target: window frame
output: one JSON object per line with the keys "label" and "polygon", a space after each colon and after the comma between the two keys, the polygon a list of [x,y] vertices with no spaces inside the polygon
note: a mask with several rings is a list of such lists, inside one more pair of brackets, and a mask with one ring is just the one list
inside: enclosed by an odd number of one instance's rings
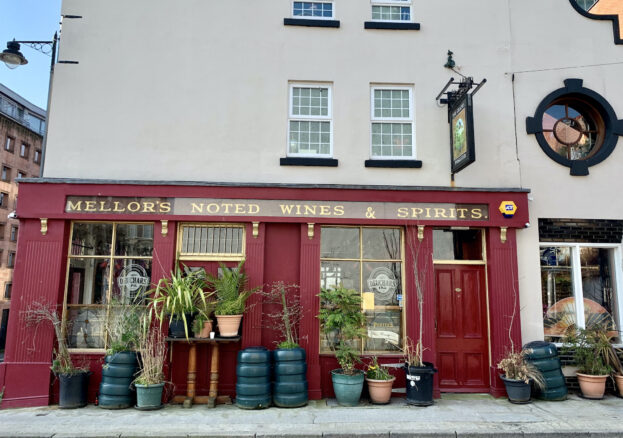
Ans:
{"label": "window frame", "polygon": [[[29,158],[30,150],[30,146],[28,143],[22,142],[20,148],[19,156],[22,158],[27,159]],[[22,151],[24,151],[23,155],[22,152]]]}
{"label": "window frame", "polygon": [[11,225],[10,234],[10,239],[8,239],[12,242],[17,242],[18,239],[19,227],[18,225]]}
{"label": "window frame", "polygon": [[[11,299],[12,289],[12,283],[10,280],[9,282],[5,282],[4,293],[4,298],[5,300],[9,300]],[[7,292],[8,290],[8,294]]]}
{"label": "window frame", "polygon": [[7,267],[10,268],[14,268],[16,259],[16,251],[9,251],[8,254],[7,263]]}
{"label": "window frame", "polygon": [[9,152],[14,153],[15,145],[15,138],[11,136],[7,135],[6,138],[4,148],[4,150]]}
{"label": "window frame", "polygon": [[[414,23],[413,8],[413,0],[371,0],[370,9],[370,13],[371,21],[381,23]],[[391,20],[377,19],[373,18],[373,6],[403,7],[409,7],[409,20]]]}
{"label": "window frame", "polygon": [[[332,105],[333,107],[333,84],[321,82],[316,83],[290,82],[289,84],[288,109],[286,157],[313,158],[333,158],[333,132],[334,130]],[[290,125],[291,121],[312,122],[318,121],[323,122],[329,122],[329,142],[329,154],[294,153],[290,152]],[[318,115],[319,116],[310,115],[302,116],[293,114],[293,92],[295,88],[306,88],[327,89],[328,108],[326,116]]]}
{"label": "window frame", "polygon": [[4,182],[11,182],[11,172],[12,168],[6,165],[2,165],[2,171],[0,175],[0,180]]}
{"label": "window frame", "polygon": [[35,149],[35,152],[33,158],[33,162],[36,164],[40,164],[41,162],[41,149]]}
{"label": "window frame", "polygon": [[[81,308],[85,308],[97,306],[105,310],[106,321],[110,317],[110,313],[113,306],[110,298],[114,288],[111,286],[114,274],[113,269],[111,269],[108,275],[108,281],[107,300],[106,304],[98,305],[79,304],[77,305],[68,305],[67,303],[69,288],[69,280],[71,264],[71,259],[106,259],[112,262],[117,259],[136,259],[149,260],[153,263],[150,275],[150,286],[153,282],[153,265],[155,248],[152,245],[152,253],[151,257],[137,256],[125,256],[115,255],[115,248],[117,225],[121,224],[142,225],[151,225],[153,232],[152,238],[155,242],[155,223],[147,221],[105,221],[83,220],[71,220],[66,261],[66,271],[63,300],[63,307],[61,323],[61,334],[67,340],[67,326],[69,307]],[[74,225],[79,223],[100,224],[112,224],[113,226],[111,237],[111,242],[110,253],[106,255],[72,255],[72,246],[74,230]],[[93,353],[97,354],[105,352],[109,344],[109,338],[105,326],[102,328],[104,339],[104,348],[78,348],[72,347],[68,348],[70,353]]]}
{"label": "window frame", "polygon": [[[178,224],[177,231],[177,252],[179,261],[241,261],[245,259],[246,255],[246,244],[247,232],[245,224],[239,223],[221,223],[199,222],[182,222]],[[241,249],[241,253],[236,254],[218,253],[185,253],[182,251],[183,247],[183,241],[184,227],[189,226],[199,226],[221,228],[242,229]]]}
{"label": "window frame", "polygon": [[[612,250],[612,265],[616,267],[611,273],[613,282],[616,315],[611,315],[616,324],[620,339],[618,345],[623,345],[623,275],[621,268],[623,261],[622,249],[621,244],[570,242],[539,242],[539,252],[542,248],[557,247],[566,247],[570,248],[571,256],[571,272],[573,295],[576,313],[576,322],[578,328],[585,328],[582,278],[580,252],[580,248],[585,247]],[[543,287],[541,284],[540,295],[540,302],[542,302],[543,296]],[[555,342],[556,345],[562,345],[562,342]],[[540,323],[543,325],[543,316]],[[540,274],[542,266],[539,266]]]}
{"label": "window frame", "polygon": [[8,207],[9,197],[9,193],[2,191],[0,191],[0,208],[7,209]]}
{"label": "window frame", "polygon": [[[408,307],[408,294],[406,290],[406,277],[408,274],[406,267],[407,254],[406,253],[406,232],[405,228],[400,226],[382,225],[355,225],[323,224],[320,228],[321,239],[322,237],[322,230],[326,228],[353,229],[359,229],[359,258],[353,258],[323,257],[321,253],[319,259],[321,266],[323,261],[336,261],[355,262],[359,263],[359,294],[362,299],[361,304],[361,311],[366,316],[363,306],[363,297],[362,295],[365,291],[364,284],[366,280],[364,279],[363,264],[367,262],[370,263],[400,263],[401,267],[401,277],[400,282],[402,298],[402,305],[396,306],[378,306],[381,307],[397,307],[400,309],[401,333],[401,345],[404,347],[407,337],[407,324],[406,315]],[[363,257],[363,229],[395,229],[399,231],[400,235],[400,259],[367,259]],[[365,350],[365,342],[361,339],[360,355],[365,356],[372,355],[389,357],[402,355],[401,351],[381,351]],[[323,351],[322,346],[322,342],[319,342],[318,349],[319,354],[325,356],[333,356],[335,353],[328,351]],[[318,280],[320,289],[321,286],[321,272],[319,272]],[[322,339],[322,330],[319,328],[319,339]],[[369,326],[366,324],[366,331]]]}
{"label": "window frame", "polygon": [[[292,19],[315,20],[336,20],[336,9],[335,11],[336,6],[334,0],[311,0],[307,1],[297,0],[292,0],[291,4],[290,13]],[[294,6],[298,2],[303,3],[307,3],[332,4],[332,14],[330,17],[318,16],[303,16],[294,14]]]}
{"label": "window frame", "polygon": [[[369,152],[371,160],[416,160],[417,155],[416,150],[415,123],[414,85],[393,85],[371,84],[370,89],[370,118],[369,141],[370,148]],[[373,155],[373,123],[398,124],[411,123],[412,152],[410,156],[399,156]],[[375,109],[375,102],[374,94],[376,90],[398,90],[403,91],[407,90],[409,93],[409,110],[410,118],[398,117],[376,117],[374,113]]]}

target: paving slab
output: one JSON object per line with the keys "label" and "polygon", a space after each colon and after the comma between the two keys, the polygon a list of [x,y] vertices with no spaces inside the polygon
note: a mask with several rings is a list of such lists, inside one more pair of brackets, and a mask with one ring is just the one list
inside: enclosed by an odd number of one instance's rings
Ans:
{"label": "paving slab", "polygon": [[357,407],[341,407],[333,400],[314,401],[304,408],[287,409],[241,410],[232,405],[220,405],[215,409],[209,409],[205,406],[195,406],[190,409],[169,405],[160,410],[145,412],[132,409],[109,411],[94,406],[73,410],[62,410],[55,407],[12,409],[0,410],[0,437],[94,438],[109,437],[123,438],[140,437],[183,437],[300,438],[337,438],[358,437],[381,438],[535,438],[539,437],[560,438],[600,438],[623,437],[623,400],[610,395],[603,400],[587,400],[574,396],[563,402],[536,401],[526,405],[513,405],[505,399],[496,399],[486,395],[445,395],[429,407],[408,406],[403,399],[393,399],[390,404],[379,406],[363,402]]}

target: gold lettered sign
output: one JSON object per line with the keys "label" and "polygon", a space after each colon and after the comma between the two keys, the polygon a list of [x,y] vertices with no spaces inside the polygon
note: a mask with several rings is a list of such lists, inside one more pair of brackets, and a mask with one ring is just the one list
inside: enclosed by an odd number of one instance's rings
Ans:
{"label": "gold lettered sign", "polygon": [[420,203],[359,202],[280,200],[234,199],[178,198],[98,197],[68,196],[66,202],[65,213],[94,214],[152,215],[169,216],[190,216],[207,217],[214,216],[259,217],[322,218],[365,219],[381,219],[469,221],[485,221],[489,219],[488,205],[482,204]]}

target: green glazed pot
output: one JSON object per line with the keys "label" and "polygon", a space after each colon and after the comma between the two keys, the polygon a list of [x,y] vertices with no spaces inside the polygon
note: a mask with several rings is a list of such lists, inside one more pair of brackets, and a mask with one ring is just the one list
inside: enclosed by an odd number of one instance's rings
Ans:
{"label": "green glazed pot", "polygon": [[364,380],[364,372],[360,370],[354,376],[342,374],[342,369],[331,370],[333,386],[334,391],[339,405],[352,407],[353,406],[357,406],[362,392]]}

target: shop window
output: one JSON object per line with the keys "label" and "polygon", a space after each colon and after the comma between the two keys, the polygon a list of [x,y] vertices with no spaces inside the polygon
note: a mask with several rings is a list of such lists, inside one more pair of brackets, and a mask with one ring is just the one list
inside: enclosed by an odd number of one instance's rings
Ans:
{"label": "shop window", "polygon": [[10,178],[11,168],[7,166],[2,166],[2,168],[0,178],[1,180],[6,182],[10,182]]}
{"label": "shop window", "polygon": [[435,229],[433,232],[433,257],[435,261],[484,261],[483,246],[483,235],[482,230],[474,229],[461,230],[451,229]]}
{"label": "shop window", "polygon": [[564,81],[565,86],[551,93],[539,104],[534,117],[528,117],[526,121],[527,134],[535,134],[538,144],[551,159],[562,165],[569,167],[571,175],[578,176],[588,175],[588,168],[606,159],[614,151],[619,135],[623,135],[623,120],[618,120],[610,104],[601,96],[595,92],[582,86],[583,81],[579,79],[568,79]]}
{"label": "shop window", "polygon": [[7,267],[9,268],[13,268],[15,264],[15,260],[16,254],[14,251],[10,251],[8,254]]}
{"label": "shop window", "polygon": [[15,139],[9,136],[6,137],[5,146],[5,150],[11,152],[15,151],[14,150],[14,145]]}
{"label": "shop window", "polygon": [[585,244],[559,244],[555,246],[540,246],[541,279],[545,340],[552,342],[559,342],[568,329],[600,326],[607,330],[614,338],[619,338],[617,329],[620,325],[620,315],[617,309],[617,299],[615,253],[620,250],[614,245],[604,246]]}
{"label": "shop window", "polygon": [[13,242],[16,242],[18,237],[18,226],[12,225],[14,226],[11,226],[10,240]]}
{"label": "shop window", "polygon": [[333,19],[334,14],[333,13],[334,9],[332,1],[316,1],[310,2],[298,1],[294,1],[293,4],[292,16],[295,18],[326,19]]}
{"label": "shop window", "polygon": [[[356,290],[362,294],[362,311],[366,316],[368,337],[356,343],[363,353],[396,353],[402,348],[404,332],[403,310],[403,287],[402,283],[404,264],[402,229],[396,228],[365,227],[321,227],[321,263],[320,284],[321,288],[331,288],[341,285],[347,288]],[[321,353],[330,353],[329,340],[321,336]]]}
{"label": "shop window", "polygon": [[28,159],[29,153],[29,145],[22,143],[20,149],[20,157]]}
{"label": "shop window", "polygon": [[10,300],[11,299],[12,283],[10,282],[6,282],[8,283],[5,283],[4,297],[6,300]]}
{"label": "shop window", "polygon": [[372,20],[383,21],[390,21],[407,22],[411,21],[412,12],[411,9],[411,0],[372,0]]}
{"label": "shop window", "polygon": [[331,87],[327,85],[297,85],[290,85],[290,98],[288,132],[288,156],[299,157],[332,157],[332,104]]}
{"label": "shop window", "polygon": [[373,87],[371,91],[371,158],[392,159],[413,158],[415,154],[414,139],[413,100],[413,92],[411,88],[399,87]]}
{"label": "shop window", "polygon": [[69,254],[69,266],[66,290],[66,310],[63,320],[70,348],[91,348],[102,349],[107,347],[107,335],[105,330],[106,324],[120,312],[120,306],[127,304],[142,304],[143,295],[150,285],[151,279],[153,244],[153,224],[143,223],[119,223],[75,222],[72,226]]}
{"label": "shop window", "polygon": [[178,251],[180,260],[199,260],[238,261],[244,259],[245,247],[245,231],[243,225],[235,224],[207,224],[181,224],[179,228],[178,247]]}

